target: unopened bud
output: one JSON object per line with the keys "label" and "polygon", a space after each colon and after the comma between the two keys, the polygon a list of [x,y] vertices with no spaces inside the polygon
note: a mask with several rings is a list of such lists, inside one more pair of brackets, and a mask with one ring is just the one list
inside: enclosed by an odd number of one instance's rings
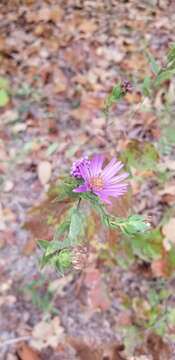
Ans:
{"label": "unopened bud", "polygon": [[133,90],[133,88],[131,82],[127,81],[128,80],[123,80],[121,84],[121,89],[123,94],[124,93],[125,94],[129,92],[130,94]]}

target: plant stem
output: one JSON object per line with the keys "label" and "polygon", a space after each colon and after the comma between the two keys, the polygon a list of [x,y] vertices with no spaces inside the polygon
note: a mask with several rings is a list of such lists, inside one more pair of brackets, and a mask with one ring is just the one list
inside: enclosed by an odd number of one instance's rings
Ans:
{"label": "plant stem", "polygon": [[80,204],[82,199],[80,197],[77,204],[77,211],[80,207]]}

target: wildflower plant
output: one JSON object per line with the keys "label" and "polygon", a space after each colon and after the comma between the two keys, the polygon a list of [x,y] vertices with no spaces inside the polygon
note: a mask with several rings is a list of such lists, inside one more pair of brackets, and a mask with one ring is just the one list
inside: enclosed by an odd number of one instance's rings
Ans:
{"label": "wildflower plant", "polygon": [[[118,217],[113,212],[113,205],[117,206],[119,199],[130,193],[130,176],[128,171],[122,171],[122,169],[129,166],[134,167],[143,167],[157,171],[157,164],[159,159],[159,155],[153,144],[140,144],[135,139],[130,148],[121,155],[122,162],[115,157],[111,159],[107,162],[103,153],[97,153],[89,157],[84,157],[74,161],[68,175],[60,177],[57,183],[51,187],[48,193],[48,199],[39,207],[34,209],[35,222],[33,228],[33,233],[38,240],[37,224],[42,231],[43,238],[37,242],[43,253],[40,263],[42,268],[48,265],[52,266],[62,274],[71,269],[81,270],[86,264],[91,243],[96,235],[98,239],[104,243],[108,241],[103,232],[103,239],[100,238],[100,233],[99,228],[106,227],[109,231],[116,232],[116,238],[118,238],[118,231],[120,231],[120,241],[114,249],[114,256],[119,264],[124,265],[124,259],[120,254],[120,250],[123,250],[122,254],[128,254],[131,260],[136,256],[142,260],[147,262],[161,259],[165,253],[163,246],[163,239],[160,225],[157,229],[150,230],[150,223],[140,214],[130,214],[126,217]],[[157,88],[164,82],[172,78],[175,73],[175,46],[173,45],[168,53],[167,60],[161,68],[152,56],[148,54],[148,60],[151,66],[151,75],[144,78],[142,84],[139,84],[140,90],[143,100],[147,97],[153,96]],[[109,114],[112,107],[116,102],[121,100],[127,93],[133,91],[133,87],[129,81],[123,80],[115,85],[105,101],[103,111],[106,121],[105,131],[108,135],[108,126],[113,125],[109,121]],[[173,248],[168,254],[168,263],[170,268],[175,268],[175,249]],[[40,216],[41,220],[37,223],[37,216]],[[141,161],[140,151],[143,155]],[[119,249],[119,255],[116,253]],[[171,269],[167,270],[171,273]]]}
{"label": "wildflower plant", "polygon": [[41,267],[48,265],[54,266],[60,273],[65,273],[68,269],[73,268],[79,270],[84,267],[87,259],[89,244],[88,234],[89,220],[92,216],[92,210],[96,212],[100,219],[102,226],[115,230],[119,229],[126,236],[132,236],[137,233],[141,233],[148,230],[149,225],[141,215],[131,215],[127,218],[120,218],[113,215],[110,210],[110,206],[113,198],[116,201],[128,191],[129,181],[124,182],[130,175],[126,172],[119,174],[124,165],[121,161],[117,161],[114,157],[109,163],[104,166],[105,159],[103,154],[96,154],[90,159],[86,157],[74,162],[70,171],[70,176],[65,177],[55,186],[53,202],[58,205],[64,204],[65,207],[59,223],[54,225],[55,230],[52,241],[40,240],[37,242],[43,251],[43,256],[41,260]]}

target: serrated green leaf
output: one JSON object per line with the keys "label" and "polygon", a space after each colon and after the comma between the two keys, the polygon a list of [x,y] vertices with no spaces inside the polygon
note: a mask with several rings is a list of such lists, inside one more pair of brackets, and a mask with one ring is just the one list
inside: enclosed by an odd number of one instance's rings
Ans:
{"label": "serrated green leaf", "polygon": [[51,253],[51,255],[47,255],[47,257],[44,253],[42,257],[40,260],[39,264],[41,269],[43,269],[46,265],[50,264],[53,256]]}
{"label": "serrated green leaf", "polygon": [[159,259],[162,255],[163,247],[162,243],[163,239],[162,235],[159,229],[157,229],[141,234],[137,234],[132,237],[131,242],[134,254],[146,261],[150,261],[155,259]]}
{"label": "serrated green leaf", "polygon": [[4,89],[0,89],[0,107],[3,107],[7,105],[10,99],[8,94],[6,90]]}
{"label": "serrated green leaf", "polygon": [[50,243],[49,241],[43,240],[38,240],[37,242],[40,247],[42,250],[46,250],[48,247]]}
{"label": "serrated green leaf", "polygon": [[149,226],[147,222],[145,220],[143,216],[139,215],[133,215],[129,217],[125,220],[124,229],[124,233],[125,231],[128,235],[132,235],[138,233],[143,233],[148,230]]}
{"label": "serrated green leaf", "polygon": [[45,253],[46,256],[53,254],[57,251],[61,250],[68,246],[70,246],[70,242],[69,239],[65,239],[64,241],[51,241],[49,244],[49,245],[46,250]]}

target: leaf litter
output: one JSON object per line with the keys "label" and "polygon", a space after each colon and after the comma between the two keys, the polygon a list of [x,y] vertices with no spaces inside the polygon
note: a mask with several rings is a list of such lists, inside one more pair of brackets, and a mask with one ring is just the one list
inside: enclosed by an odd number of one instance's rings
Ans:
{"label": "leaf litter", "polygon": [[[128,116],[128,106],[132,101],[139,102],[139,94],[129,94],[126,101],[122,101],[112,113],[110,118],[114,125],[109,130],[107,140],[104,135],[101,110],[105,96],[123,73],[128,77],[133,72],[137,77],[147,75],[147,60],[144,55],[145,43],[149,43],[149,49],[158,59],[158,63],[166,55],[168,44],[174,41],[174,4],[168,5],[168,1],[145,1],[141,4],[136,1],[106,3],[105,1],[89,2],[57,1],[28,0],[24,2],[15,1],[1,2],[0,7],[1,34],[0,39],[1,64],[0,93],[1,122],[0,127],[0,188],[2,186],[0,231],[3,239],[0,263],[2,284],[11,284],[2,295],[2,305],[1,342],[27,334],[33,338],[27,345],[5,347],[2,351],[2,360],[17,355],[20,360],[48,359],[48,352],[51,359],[131,359],[127,352],[123,352],[123,342],[126,350],[133,346],[133,355],[137,359],[173,359],[175,352],[173,341],[168,344],[157,335],[148,336],[140,341],[135,323],[142,324],[142,314],[137,312],[138,302],[132,299],[144,298],[141,304],[146,318],[150,310],[145,297],[149,290],[149,283],[156,277],[156,287],[159,283],[158,277],[166,275],[167,257],[153,260],[150,271],[146,266],[141,274],[141,267],[125,271],[116,267],[109,272],[103,272],[104,248],[102,254],[102,258],[98,259],[94,251],[92,258],[95,269],[91,268],[83,277],[76,275],[72,278],[58,279],[57,274],[46,274],[51,288],[56,286],[56,295],[53,300],[59,315],[44,317],[43,312],[25,298],[21,289],[40,275],[37,270],[37,262],[36,237],[43,235],[48,239],[52,239],[51,226],[49,232],[40,218],[31,219],[31,225],[35,233],[32,239],[22,226],[28,217],[27,212],[30,208],[43,200],[48,183],[70,167],[71,157],[77,158],[88,149],[89,155],[97,150],[107,150],[114,156],[113,143],[119,152],[127,147],[128,139],[136,139],[141,142],[145,139],[149,142],[159,137],[159,125],[156,116],[135,111],[133,116]],[[174,179],[163,188],[155,182],[153,171],[143,175],[151,179],[142,184],[134,180],[132,185],[134,189],[136,210],[150,215],[154,225],[158,225],[167,204],[172,204],[172,199],[164,197],[166,193],[173,196]],[[173,243],[174,217],[162,226],[162,232],[169,241]],[[174,171],[174,160],[171,152],[164,160],[164,167],[169,171]],[[154,104],[162,104],[162,95],[158,94]],[[143,169],[136,169],[136,177],[142,176]],[[26,145],[36,143],[25,151],[21,151]],[[146,160],[149,169],[150,161],[149,155]],[[99,128],[94,135],[94,125]],[[167,243],[164,239],[165,251],[167,251]],[[54,215],[61,216],[62,210],[56,215],[57,208]],[[45,283],[45,291],[50,291]],[[151,169],[155,165],[151,160]],[[81,151],[77,145],[81,143]]]}

